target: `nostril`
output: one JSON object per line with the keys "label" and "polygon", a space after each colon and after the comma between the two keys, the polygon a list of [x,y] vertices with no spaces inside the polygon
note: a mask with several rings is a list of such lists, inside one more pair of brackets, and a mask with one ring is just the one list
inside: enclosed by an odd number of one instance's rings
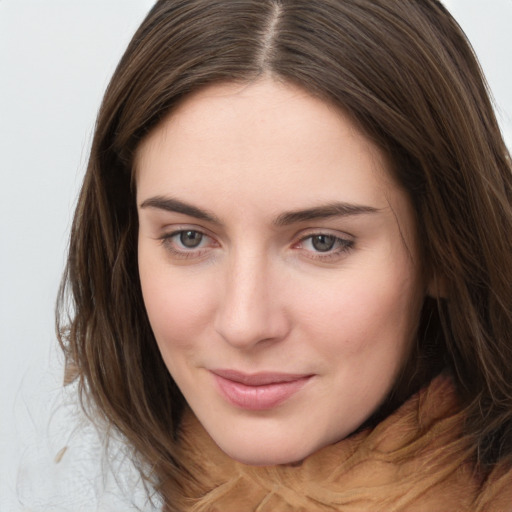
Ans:
{"label": "nostril", "polygon": [[247,243],[243,247],[239,247],[231,253],[231,258],[226,269],[225,279],[217,297],[217,308],[214,326],[218,334],[228,343],[239,348],[249,348],[253,346],[278,340],[286,336],[287,328],[287,323],[283,313],[283,306],[279,291],[276,287],[279,281],[273,273],[272,263],[269,259],[267,251],[263,250],[259,241],[258,245]]}

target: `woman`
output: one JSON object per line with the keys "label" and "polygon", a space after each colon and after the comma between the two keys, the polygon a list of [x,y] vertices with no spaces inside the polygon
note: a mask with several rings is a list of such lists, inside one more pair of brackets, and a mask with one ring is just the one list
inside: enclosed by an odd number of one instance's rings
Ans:
{"label": "woman", "polygon": [[90,412],[123,435],[170,510],[509,510],[512,502],[512,333],[511,167],[477,63],[461,30],[439,2],[432,0],[321,0],[164,0],[158,1],[133,38],[107,90],[98,119],[88,168],[76,212],[61,303],[70,289],[74,312],[67,331],[61,323],[61,342]]}

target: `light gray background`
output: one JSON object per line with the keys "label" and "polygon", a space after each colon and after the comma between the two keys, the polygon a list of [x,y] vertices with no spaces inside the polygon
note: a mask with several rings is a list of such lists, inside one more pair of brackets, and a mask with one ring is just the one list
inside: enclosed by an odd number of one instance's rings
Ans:
{"label": "light gray background", "polygon": [[[71,409],[62,405],[65,398],[61,391],[62,359],[56,347],[54,331],[53,308],[62,269],[73,208],[85,166],[96,112],[105,86],[130,37],[152,4],[152,0],[0,0],[0,309],[0,511],[57,511],[132,510],[132,500],[147,511],[141,490],[126,492],[136,475],[126,465],[122,472],[122,491],[110,476],[102,477],[101,444],[93,430],[85,427],[75,432],[77,418]],[[498,114],[508,145],[512,146],[512,0],[446,0],[446,4],[468,35],[480,59],[496,101]],[[67,450],[59,464],[54,462],[58,452],[67,445]]]}

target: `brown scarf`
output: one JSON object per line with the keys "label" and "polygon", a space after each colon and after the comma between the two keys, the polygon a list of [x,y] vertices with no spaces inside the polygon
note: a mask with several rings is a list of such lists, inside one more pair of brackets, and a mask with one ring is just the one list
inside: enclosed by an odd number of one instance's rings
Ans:
{"label": "brown scarf", "polygon": [[512,511],[512,473],[498,467],[484,480],[474,471],[471,462],[473,451],[461,433],[462,413],[458,410],[456,396],[450,379],[442,375],[406,402],[403,406],[373,429],[367,429],[311,455],[298,465],[263,467],[248,466],[232,460],[219,449],[190,411],[184,415],[178,459],[186,471],[194,477],[184,484],[186,497],[183,503],[168,509],[192,512],[265,512],[330,511],[359,512],[377,511],[452,512],[456,511],[499,512]]}

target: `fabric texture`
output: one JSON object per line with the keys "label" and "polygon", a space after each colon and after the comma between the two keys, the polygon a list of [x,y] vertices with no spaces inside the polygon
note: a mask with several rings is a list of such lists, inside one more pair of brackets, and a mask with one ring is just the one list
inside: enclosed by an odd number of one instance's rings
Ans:
{"label": "fabric texture", "polygon": [[499,512],[512,511],[512,472],[498,466],[485,478],[478,475],[471,463],[473,450],[461,433],[463,414],[458,407],[455,393],[449,376],[439,376],[427,387],[412,397],[395,412],[374,428],[362,431],[313,454],[299,464],[267,467],[248,466],[232,460],[218,448],[190,410],[186,412],[183,419],[178,461],[191,476],[183,490],[187,498],[178,510],[194,512],[239,512],[338,511],[435,512],[450,511]]}

